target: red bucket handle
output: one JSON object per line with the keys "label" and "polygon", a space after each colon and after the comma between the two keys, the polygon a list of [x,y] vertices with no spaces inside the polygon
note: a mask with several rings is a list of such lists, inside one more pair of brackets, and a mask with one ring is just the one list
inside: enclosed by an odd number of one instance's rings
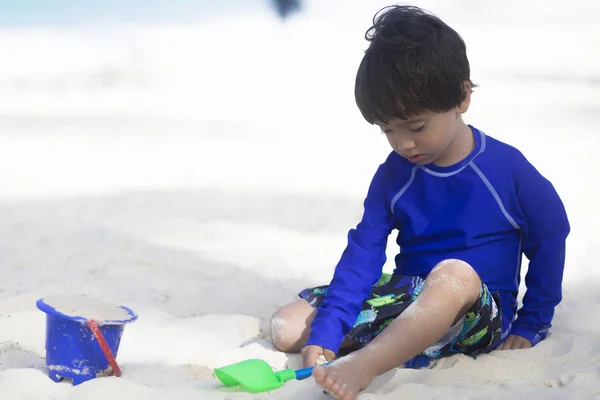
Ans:
{"label": "red bucket handle", "polygon": [[115,376],[120,377],[122,374],[122,372],[116,361],[116,360],[105,339],[97,324],[94,320],[88,320],[87,324],[91,330],[95,338],[99,344],[105,356],[115,375]]}

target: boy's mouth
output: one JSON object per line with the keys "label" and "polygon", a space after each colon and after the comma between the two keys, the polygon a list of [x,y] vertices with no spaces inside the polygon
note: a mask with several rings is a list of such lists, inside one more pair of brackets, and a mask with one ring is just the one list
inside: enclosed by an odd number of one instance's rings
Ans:
{"label": "boy's mouth", "polygon": [[418,163],[422,161],[426,158],[426,156],[422,154],[418,154],[418,155],[407,157],[408,160],[412,163]]}

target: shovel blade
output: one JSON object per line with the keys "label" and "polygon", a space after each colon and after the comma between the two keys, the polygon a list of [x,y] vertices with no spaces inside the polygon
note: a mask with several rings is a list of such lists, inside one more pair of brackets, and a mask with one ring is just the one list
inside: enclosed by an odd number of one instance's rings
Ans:
{"label": "shovel blade", "polygon": [[256,359],[250,359],[238,363],[215,369],[213,371],[218,380],[226,386],[241,386],[251,393],[255,393],[273,390],[282,386],[284,382],[280,380],[269,364],[262,360]]}

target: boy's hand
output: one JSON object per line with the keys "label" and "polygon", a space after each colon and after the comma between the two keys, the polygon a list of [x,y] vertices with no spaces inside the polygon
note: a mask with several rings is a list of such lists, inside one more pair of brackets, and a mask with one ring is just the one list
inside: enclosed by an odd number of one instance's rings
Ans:
{"label": "boy's hand", "polygon": [[303,367],[305,368],[314,366],[317,364],[317,360],[322,354],[328,362],[334,361],[335,355],[331,350],[325,349],[323,347],[314,345],[308,345],[302,348],[301,352],[303,360]]}
{"label": "boy's hand", "polygon": [[515,335],[509,335],[506,339],[498,348],[498,350],[505,350],[520,349],[531,348],[532,346],[530,341],[525,338],[521,336]]}

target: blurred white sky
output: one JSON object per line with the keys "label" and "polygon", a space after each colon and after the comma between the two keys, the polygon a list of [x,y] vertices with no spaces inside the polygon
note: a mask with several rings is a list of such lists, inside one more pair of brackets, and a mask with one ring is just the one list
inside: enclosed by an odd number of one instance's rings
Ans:
{"label": "blurred white sky", "polygon": [[[224,5],[240,2],[219,2],[224,8],[200,23],[112,24],[95,23],[83,26],[15,26],[0,28],[0,118],[2,142],[0,158],[14,166],[18,178],[9,170],[0,173],[6,185],[5,196],[93,192],[138,187],[236,185],[282,187],[273,166],[292,156],[298,163],[288,162],[280,174],[294,177],[295,189],[345,191],[361,196],[375,165],[388,150],[386,143],[362,120],[354,101],[354,76],[367,43],[363,37],[376,11],[389,2],[377,0],[311,0],[304,2],[304,12],[282,23],[265,1],[235,15]],[[548,128],[555,137],[563,127],[582,127],[584,131],[598,122],[600,59],[593,50],[600,48],[600,31],[593,19],[600,3],[576,0],[566,3],[557,1],[507,0],[500,2],[469,0],[429,0],[413,2],[434,11],[460,32],[466,40],[474,81],[480,85],[468,116],[469,121],[530,151],[530,156],[552,168],[558,168],[540,152],[528,132],[545,132],[547,142],[564,152],[563,136],[548,140]],[[591,136],[582,135],[578,152],[593,149]],[[244,176],[235,167],[235,163],[253,163]],[[101,3],[108,10],[120,2]],[[359,153],[366,163],[353,163]],[[38,138],[24,144],[22,137]],[[84,1],[76,10],[86,10]]]}
{"label": "blurred white sky", "polygon": [[231,14],[242,13],[260,9],[267,9],[270,4],[270,0],[226,0],[222,1],[206,0],[171,0],[167,1],[155,0],[50,0],[0,0],[0,26],[72,25],[108,23],[127,23],[144,21],[159,22],[183,22],[202,21],[220,14]]}

